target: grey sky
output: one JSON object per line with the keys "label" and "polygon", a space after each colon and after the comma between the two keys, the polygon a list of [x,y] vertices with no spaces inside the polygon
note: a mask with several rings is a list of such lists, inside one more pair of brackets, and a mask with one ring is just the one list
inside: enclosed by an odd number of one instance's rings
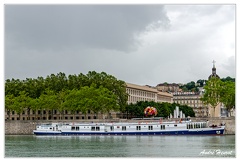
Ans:
{"label": "grey sky", "polygon": [[104,71],[118,78],[127,82],[144,85],[146,84],[155,86],[156,84],[166,82],[185,83],[202,79],[207,79],[211,73],[212,63],[212,59],[216,60],[217,73],[220,77],[235,76],[235,5],[5,5],[5,79],[17,78],[21,79],[30,78],[35,78],[39,76],[45,77],[53,73],[63,72],[68,75],[73,74],[86,73],[93,70],[99,72]]}

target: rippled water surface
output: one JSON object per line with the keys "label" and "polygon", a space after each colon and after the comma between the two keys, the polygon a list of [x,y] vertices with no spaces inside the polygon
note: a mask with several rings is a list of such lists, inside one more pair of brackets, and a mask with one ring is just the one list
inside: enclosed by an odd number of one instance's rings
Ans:
{"label": "rippled water surface", "polygon": [[5,138],[5,157],[220,157],[218,158],[227,157],[235,157],[235,135],[215,136],[33,136],[35,135],[27,136],[13,136],[7,135]]}

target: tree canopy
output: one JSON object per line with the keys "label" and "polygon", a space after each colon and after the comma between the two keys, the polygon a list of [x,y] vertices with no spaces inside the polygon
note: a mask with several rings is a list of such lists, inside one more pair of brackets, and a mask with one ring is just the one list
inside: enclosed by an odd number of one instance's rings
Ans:
{"label": "tree canopy", "polygon": [[[198,87],[202,87],[205,85],[203,84],[207,82],[207,80],[202,79],[198,79],[196,83],[193,81],[192,81],[188,83],[184,84],[181,86],[179,87],[185,92],[191,91],[193,92],[197,92],[199,91]],[[232,78],[228,76],[229,77],[223,78],[221,78],[222,83],[223,82],[227,82],[227,81],[231,82],[235,82],[235,78]]]}
{"label": "tree canopy", "polygon": [[12,79],[13,80],[7,79],[5,82],[5,107],[7,111],[15,110],[18,114],[22,113],[24,108],[35,110],[48,110],[50,111],[55,110],[59,110],[61,113],[65,110],[77,111],[81,111],[85,113],[89,110],[97,113],[100,112],[109,112],[110,110],[121,111],[125,111],[127,103],[127,99],[126,86],[125,82],[117,79],[113,76],[105,73],[105,72],[98,73],[94,71],[90,71],[85,75],[81,73],[78,75],[69,75],[68,77],[63,73],[61,72],[56,75],[54,74],[48,75],[46,78],[40,77],[36,79],[28,78],[26,80]]}
{"label": "tree canopy", "polygon": [[214,113],[216,107],[219,103],[223,103],[226,107],[229,110],[235,107],[235,82],[229,81],[222,81],[221,79],[214,77],[211,78],[211,79],[207,81],[206,85],[204,87],[204,94],[201,99],[202,100],[204,104],[209,105],[214,109]]}
{"label": "tree canopy", "polygon": [[179,111],[180,110],[187,116],[195,117],[195,114],[192,108],[186,105],[182,105],[175,103],[166,103],[168,102],[159,103],[152,101],[140,101],[135,104],[132,103],[127,106],[127,108],[126,113],[128,114],[128,118],[140,117],[140,118],[144,117],[144,109],[149,106],[151,107],[155,107],[156,108],[158,113],[156,117],[168,117],[171,113],[173,116],[174,111],[177,105],[179,107]]}

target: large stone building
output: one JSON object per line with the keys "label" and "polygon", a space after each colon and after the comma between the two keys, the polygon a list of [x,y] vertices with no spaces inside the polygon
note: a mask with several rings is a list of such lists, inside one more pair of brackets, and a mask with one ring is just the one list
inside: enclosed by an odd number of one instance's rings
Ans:
{"label": "large stone building", "polygon": [[201,88],[199,92],[177,92],[173,93],[173,98],[174,102],[183,105],[189,105],[187,106],[192,107],[196,117],[208,117],[209,115],[209,110],[208,106],[204,105],[202,101],[200,99],[202,95],[202,90]]}
{"label": "large stone building", "polygon": [[161,92],[159,91],[155,88],[147,86],[143,86],[129,83],[125,83],[127,84],[127,86],[126,90],[129,96],[128,97],[128,104],[132,103],[136,103],[138,101],[146,101],[163,102],[167,102],[172,103],[173,101],[173,95],[169,93],[165,92]]}

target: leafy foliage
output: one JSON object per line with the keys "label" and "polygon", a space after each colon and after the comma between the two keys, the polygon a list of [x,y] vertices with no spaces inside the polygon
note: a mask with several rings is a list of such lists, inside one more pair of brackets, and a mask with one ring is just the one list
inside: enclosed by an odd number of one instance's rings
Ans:
{"label": "leafy foliage", "polygon": [[223,78],[220,80],[223,82],[227,82],[227,81],[231,82],[235,82],[235,78],[232,78],[228,76],[229,77]]}
{"label": "leafy foliage", "polygon": [[[202,79],[198,79],[196,83],[193,81],[190,82],[179,87],[185,92],[191,91],[193,92],[197,92],[199,91],[198,87],[203,87],[204,85],[204,81],[206,84],[207,80]],[[223,82],[227,82],[227,81],[231,82],[235,82],[235,78],[232,78],[228,76],[229,77],[223,78],[220,80]]]}
{"label": "leafy foliage", "polygon": [[186,105],[182,105],[174,103],[173,104],[165,102],[161,103],[159,103],[151,101],[140,101],[135,104],[132,104],[132,103],[127,106],[127,110],[126,113],[128,114],[128,118],[132,118],[137,117],[141,118],[144,117],[144,109],[149,106],[151,107],[155,107],[157,109],[158,113],[156,117],[165,117],[165,118],[169,116],[171,112],[172,115],[177,105],[179,107],[179,111],[180,110],[187,116],[195,117],[195,114],[192,108]]}
{"label": "leafy foliage", "polygon": [[52,74],[47,76],[46,78],[40,77],[36,79],[28,78],[26,80],[12,79],[13,80],[7,79],[5,83],[5,100],[6,104],[5,107],[8,111],[15,110],[18,114],[22,113],[24,108],[27,108],[29,112],[30,109],[35,110],[47,110],[45,111],[59,110],[62,115],[64,110],[81,111],[85,113],[89,110],[95,112],[109,112],[110,110],[125,111],[128,96],[126,92],[126,86],[124,81],[118,80],[113,76],[109,75],[104,72],[98,73],[94,71],[90,71],[89,73],[85,75],[81,73],[78,75],[69,75],[68,77],[63,73],[59,73],[56,75]]}
{"label": "leafy foliage", "polygon": [[229,81],[225,81],[227,82],[223,82],[221,87],[220,100],[226,107],[229,110],[235,107],[235,82]]}
{"label": "leafy foliage", "polygon": [[224,82],[218,78],[214,77],[210,79],[204,87],[205,91],[203,97],[200,99],[202,100],[204,104],[208,105],[209,104],[214,110],[214,112],[216,107],[219,103],[223,103],[227,108],[228,109],[235,107],[235,82],[229,81],[224,81]]}

